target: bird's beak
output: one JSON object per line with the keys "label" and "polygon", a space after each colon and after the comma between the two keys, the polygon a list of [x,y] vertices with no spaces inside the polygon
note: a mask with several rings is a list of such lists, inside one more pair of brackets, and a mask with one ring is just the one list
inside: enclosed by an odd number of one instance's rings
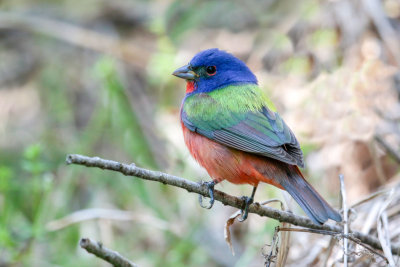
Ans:
{"label": "bird's beak", "polygon": [[188,80],[193,80],[198,76],[195,72],[191,70],[189,65],[185,65],[175,70],[172,74],[173,75],[177,77],[182,78]]}

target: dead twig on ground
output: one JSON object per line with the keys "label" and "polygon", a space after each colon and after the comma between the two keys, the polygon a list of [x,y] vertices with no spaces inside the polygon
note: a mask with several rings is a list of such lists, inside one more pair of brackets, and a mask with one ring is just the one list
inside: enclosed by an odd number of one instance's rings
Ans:
{"label": "dead twig on ground", "polygon": [[390,236],[388,228],[388,220],[386,210],[390,203],[392,202],[394,194],[394,189],[392,189],[389,194],[387,198],[382,204],[380,209],[379,212],[377,220],[377,227],[378,237],[382,245],[383,251],[385,255],[388,260],[388,266],[393,267],[395,266],[395,264],[392,253],[390,249]]}
{"label": "dead twig on ground", "polygon": [[343,225],[344,223],[343,232],[344,232],[343,237],[344,235],[343,242],[343,266],[346,267],[348,266],[348,239],[345,237],[348,236],[349,231],[348,218],[348,214],[346,193],[344,181],[344,177],[341,173],[339,176],[340,182],[340,188],[342,204],[343,216]]}
{"label": "dead twig on ground", "polygon": [[291,228],[278,228],[278,232],[281,231],[303,232],[316,233],[316,234],[329,235],[339,238],[345,238],[350,240],[365,248],[368,251],[382,258],[387,263],[389,263],[388,259],[382,254],[374,250],[356,238],[353,237],[352,234],[345,235],[342,233],[338,233],[330,231],[321,230],[313,229]]}

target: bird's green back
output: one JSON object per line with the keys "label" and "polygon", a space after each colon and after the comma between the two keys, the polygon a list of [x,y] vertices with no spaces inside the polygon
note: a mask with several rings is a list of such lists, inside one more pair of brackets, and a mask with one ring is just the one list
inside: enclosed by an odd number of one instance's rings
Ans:
{"label": "bird's green back", "polygon": [[200,115],[206,118],[210,118],[214,117],[219,108],[228,112],[238,113],[258,110],[267,104],[267,99],[265,95],[257,85],[251,84],[247,84],[245,85],[232,85],[224,87],[223,88],[206,93],[194,94],[188,96],[185,100],[184,107],[188,115]]}
{"label": "bird's green back", "polygon": [[242,85],[231,85],[209,92],[197,93],[189,95],[185,98],[182,108],[181,114],[181,118],[185,126],[192,131],[196,132],[222,144],[241,150],[278,159],[287,163],[302,166],[304,165],[301,151],[298,143],[294,135],[289,128],[277,113],[271,111],[267,105],[268,100],[264,94],[258,86],[254,84],[244,84]]}

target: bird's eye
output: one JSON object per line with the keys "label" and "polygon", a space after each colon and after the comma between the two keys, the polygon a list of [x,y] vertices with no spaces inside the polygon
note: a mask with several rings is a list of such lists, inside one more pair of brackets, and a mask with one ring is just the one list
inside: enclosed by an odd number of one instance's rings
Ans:
{"label": "bird's eye", "polygon": [[210,76],[215,75],[216,73],[216,66],[208,66],[206,69],[207,74]]}

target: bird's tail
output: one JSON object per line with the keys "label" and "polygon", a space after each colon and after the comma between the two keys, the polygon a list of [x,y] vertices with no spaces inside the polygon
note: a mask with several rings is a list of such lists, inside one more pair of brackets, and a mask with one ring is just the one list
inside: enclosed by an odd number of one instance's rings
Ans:
{"label": "bird's tail", "polygon": [[326,202],[319,194],[304,178],[297,166],[290,166],[291,168],[287,172],[287,178],[280,179],[280,183],[285,190],[292,196],[305,212],[314,222],[318,224],[322,224],[329,219],[339,222],[342,220],[341,215]]}

